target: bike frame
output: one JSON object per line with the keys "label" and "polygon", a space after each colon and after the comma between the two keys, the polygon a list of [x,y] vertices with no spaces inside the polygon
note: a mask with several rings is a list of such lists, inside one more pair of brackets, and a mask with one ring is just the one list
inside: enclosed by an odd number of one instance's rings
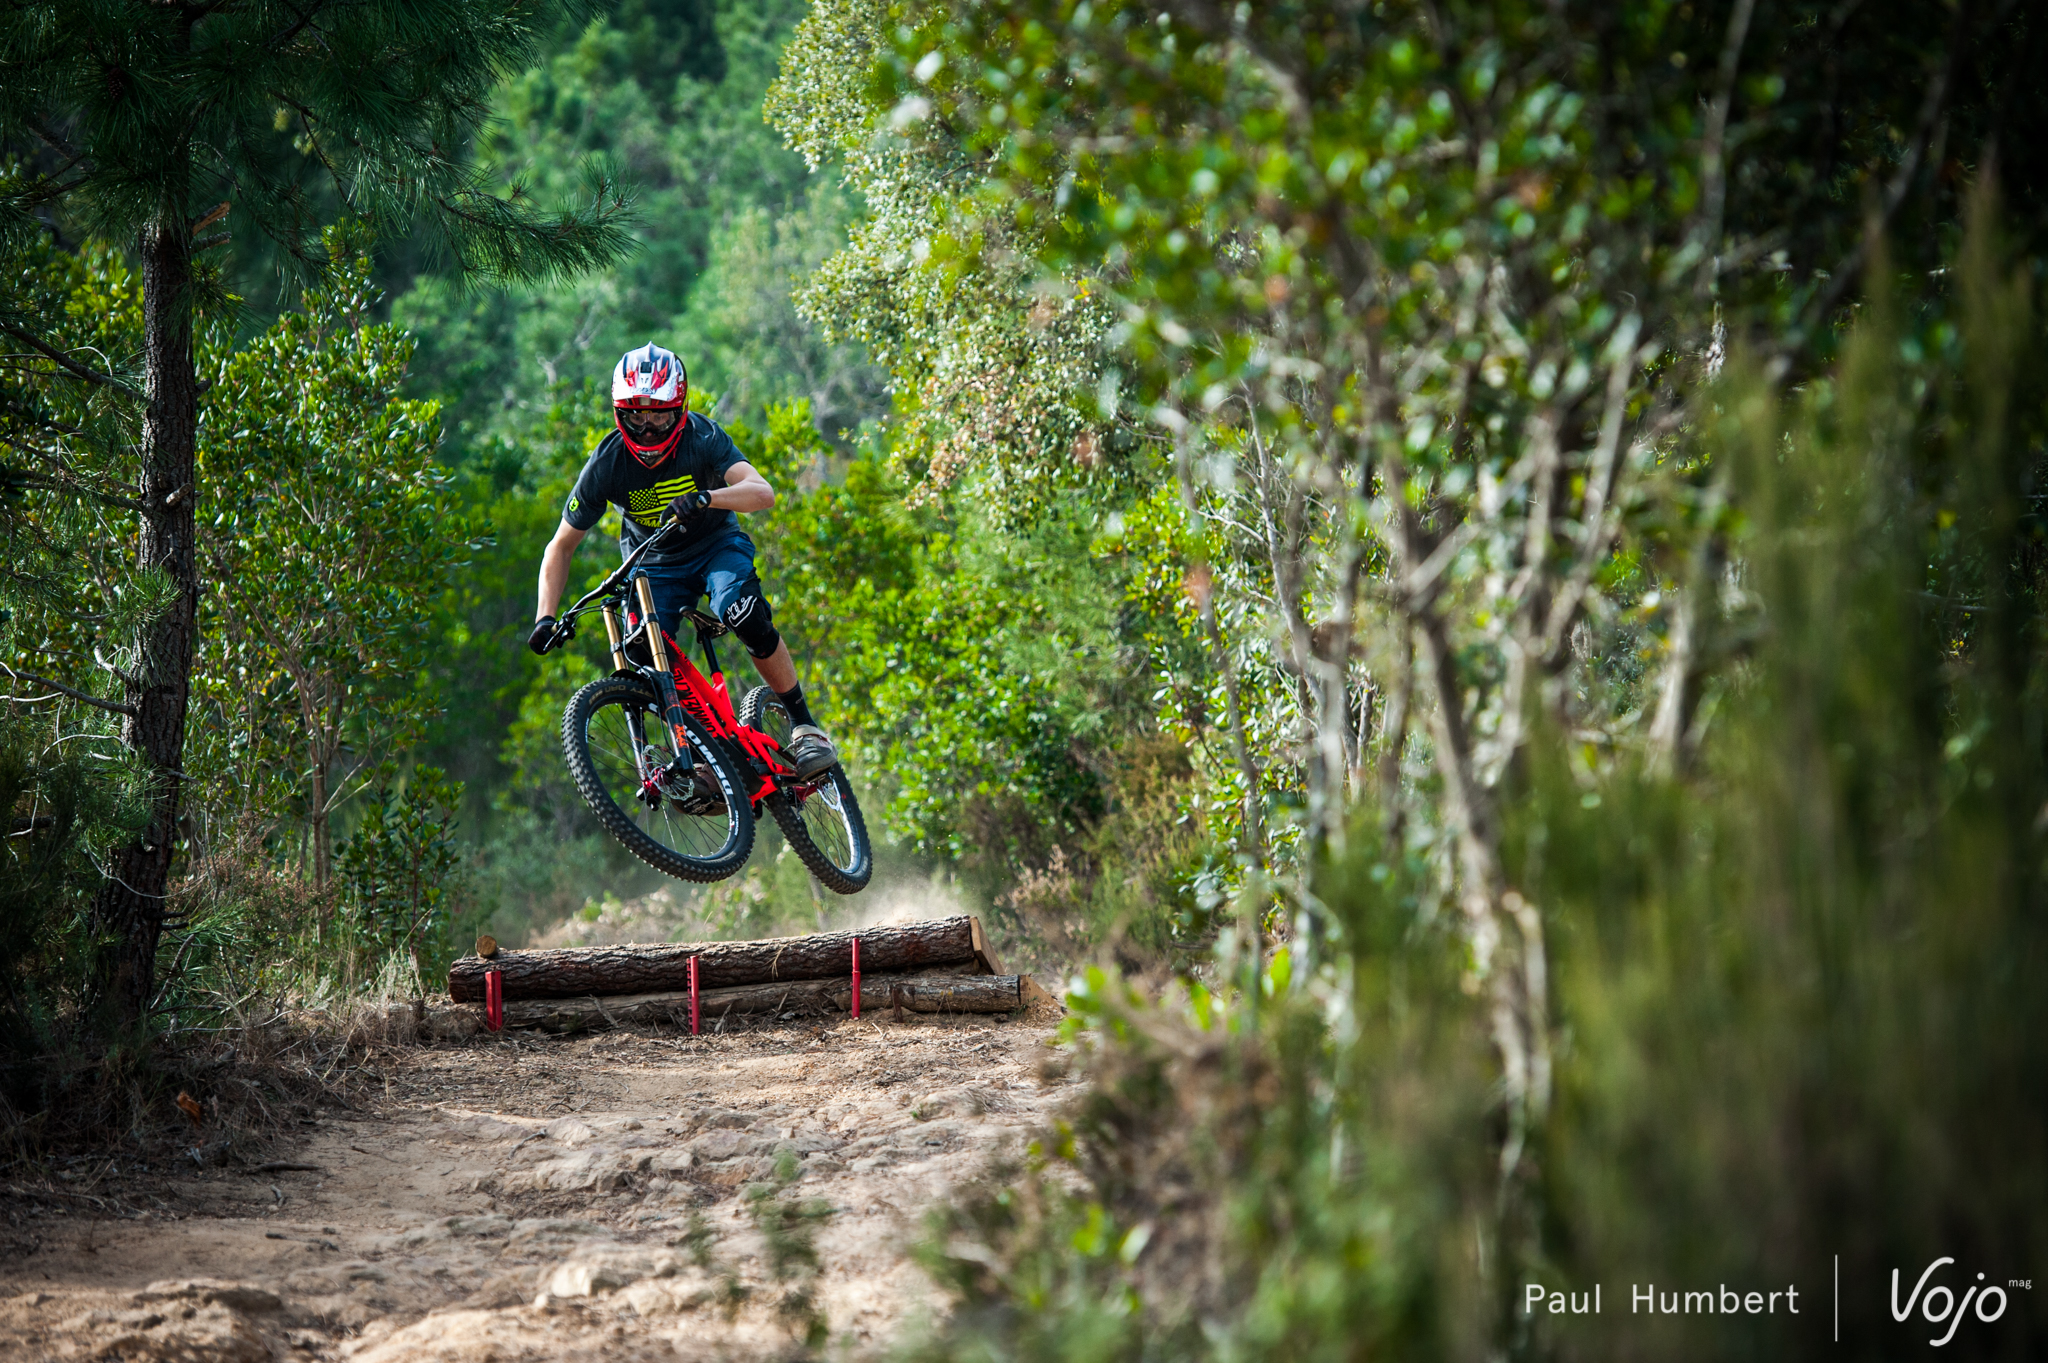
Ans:
{"label": "bike frame", "polygon": [[[649,680],[662,707],[671,758],[683,758],[689,747],[682,716],[690,714],[713,736],[735,744],[759,780],[749,799],[757,809],[764,796],[787,787],[799,798],[815,787],[815,783],[798,783],[794,769],[782,761],[780,745],[771,735],[737,721],[726,677],[718,665],[711,639],[726,631],[722,623],[689,607],[685,612],[695,626],[711,675],[708,681],[659,623],[648,578],[631,573],[640,558],[676,525],[672,521],[640,546],[613,574],[564,612],[563,624],[573,636],[573,621],[595,603],[605,626],[616,675],[637,675]],[[633,732],[643,791],[654,792],[659,774],[645,769],[645,732]],[[644,641],[654,665],[634,664],[625,651],[635,640]],[[628,628],[621,611],[629,591],[635,594],[639,624]],[[638,716],[629,717],[629,730],[641,728]]]}

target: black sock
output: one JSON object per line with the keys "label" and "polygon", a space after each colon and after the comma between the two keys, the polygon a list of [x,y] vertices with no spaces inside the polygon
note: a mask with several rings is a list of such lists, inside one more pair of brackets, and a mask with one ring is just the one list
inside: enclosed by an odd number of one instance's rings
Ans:
{"label": "black sock", "polygon": [[794,726],[816,726],[799,683],[788,691],[776,693],[789,715]]}

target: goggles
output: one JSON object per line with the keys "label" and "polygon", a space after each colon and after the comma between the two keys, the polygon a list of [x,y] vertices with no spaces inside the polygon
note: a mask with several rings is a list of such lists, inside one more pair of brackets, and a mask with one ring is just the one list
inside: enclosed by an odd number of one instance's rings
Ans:
{"label": "goggles", "polygon": [[619,407],[617,411],[618,421],[627,434],[641,442],[658,441],[675,429],[681,414],[678,408],[635,408]]}

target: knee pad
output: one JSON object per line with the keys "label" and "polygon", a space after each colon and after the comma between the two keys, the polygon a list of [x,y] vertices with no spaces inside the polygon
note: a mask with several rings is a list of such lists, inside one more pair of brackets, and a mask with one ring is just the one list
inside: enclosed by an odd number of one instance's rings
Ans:
{"label": "knee pad", "polygon": [[773,624],[771,607],[763,594],[758,576],[751,576],[742,584],[738,593],[723,610],[722,619],[730,631],[741,639],[751,655],[757,658],[765,658],[773,654],[780,642],[780,636]]}

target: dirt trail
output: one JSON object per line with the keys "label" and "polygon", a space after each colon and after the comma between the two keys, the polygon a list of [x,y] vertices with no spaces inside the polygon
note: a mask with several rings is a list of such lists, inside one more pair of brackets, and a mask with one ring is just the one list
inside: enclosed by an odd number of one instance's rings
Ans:
{"label": "dirt trail", "polygon": [[[173,1177],[116,1174],[106,1187],[155,1210],[135,1219],[61,1212],[50,1198],[0,1201],[0,1360],[87,1358],[166,1360],[632,1360],[775,1357],[793,1348],[744,1191],[771,1179],[779,1152],[789,1152],[801,1173],[785,1196],[822,1198],[833,1210],[815,1236],[823,1268],[816,1291],[836,1347],[856,1357],[877,1352],[931,1305],[928,1284],[908,1258],[927,1207],[1037,1128],[1064,1088],[1039,1079],[1050,1021],[883,1016],[692,1038],[657,1029],[568,1038],[531,1034],[420,1046],[385,1064],[389,1083],[374,1100],[312,1120],[295,1146],[265,1160],[318,1166],[314,1171],[188,1168]],[[694,1210],[709,1229],[710,1270],[694,1262],[687,1234]]]}

